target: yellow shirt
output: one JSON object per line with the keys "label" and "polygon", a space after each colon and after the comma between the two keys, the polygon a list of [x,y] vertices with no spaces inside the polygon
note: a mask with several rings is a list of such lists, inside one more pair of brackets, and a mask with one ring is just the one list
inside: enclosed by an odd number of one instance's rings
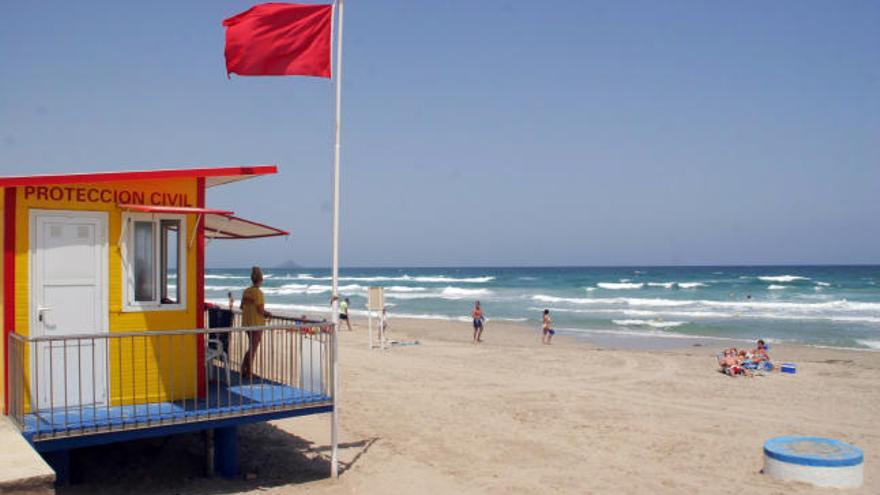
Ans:
{"label": "yellow shirt", "polygon": [[258,311],[258,306],[264,306],[264,296],[259,287],[251,286],[245,290],[242,296],[242,323],[244,327],[255,326],[262,326],[266,324],[265,319],[262,313]]}

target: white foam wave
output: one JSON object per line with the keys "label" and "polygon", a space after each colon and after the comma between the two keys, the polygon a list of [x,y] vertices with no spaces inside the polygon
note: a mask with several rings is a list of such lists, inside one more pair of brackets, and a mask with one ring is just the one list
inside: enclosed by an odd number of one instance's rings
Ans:
{"label": "white foam wave", "polygon": [[249,286],[245,285],[207,285],[204,287],[206,291],[238,291],[246,289]]}
{"label": "white foam wave", "polygon": [[789,288],[789,286],[783,285],[772,284],[767,287],[768,290],[783,290]]}
{"label": "white foam wave", "polygon": [[816,285],[822,287],[827,287],[831,286],[831,283],[816,281],[818,282],[815,282]]}
{"label": "white foam wave", "polygon": [[759,280],[767,282],[792,282],[802,280],[809,280],[808,277],[797,276],[793,275],[780,275],[778,276],[761,276],[757,277]]}
{"label": "white foam wave", "polygon": [[[262,289],[265,294],[270,295],[314,294],[329,293],[332,287],[328,285],[289,284],[279,287],[263,287]],[[366,292],[367,288],[364,286],[356,284],[351,284],[338,287],[339,291],[344,294],[359,293]]]}
{"label": "white foam wave", "polygon": [[251,278],[248,276],[231,275],[219,274],[204,274],[205,279],[239,279],[248,280]]}
{"label": "white foam wave", "polygon": [[629,290],[640,289],[644,287],[644,283],[633,283],[629,282],[611,283],[601,282],[596,284],[600,288],[608,290]]}
{"label": "white foam wave", "polygon": [[651,287],[661,287],[665,288],[670,289],[674,287],[676,283],[674,282],[648,282],[647,285]]}
{"label": "white foam wave", "polygon": [[[411,276],[405,274],[401,276],[374,276],[370,277],[350,276],[343,276],[339,277],[339,281],[366,282],[413,282],[436,283],[486,283],[496,279],[494,276],[473,277],[466,277],[462,278],[443,276]],[[317,276],[305,273],[276,277],[276,279],[289,280],[298,280],[321,281],[331,280],[331,276]]]}
{"label": "white foam wave", "polygon": [[677,283],[678,287],[682,289],[691,289],[701,287],[705,287],[706,285],[705,283],[699,282],[686,282],[682,283]]}
{"label": "white foam wave", "polygon": [[859,340],[856,341],[860,344],[872,349],[875,349],[880,350],[880,341],[876,340],[857,339]]}
{"label": "white foam wave", "polygon": [[398,292],[396,291],[390,291],[385,294],[386,298],[405,300],[428,299],[460,300],[467,298],[483,298],[490,297],[494,294],[491,290],[483,288],[473,289],[449,286],[439,291],[432,291],[418,290]]}
{"label": "white foam wave", "polygon": [[[740,318],[782,320],[824,320],[838,322],[873,324],[880,323],[880,303],[839,300],[813,303],[801,302],[767,301],[733,301],[689,300],[654,298],[568,298],[545,295],[534,295],[531,300],[563,306],[554,310],[587,314],[591,313],[659,318],[717,319]],[[568,306],[586,306],[590,309],[576,309]]]}
{"label": "white foam wave", "polygon": [[626,320],[612,320],[612,323],[622,326],[648,326],[656,328],[672,328],[684,325],[686,324],[686,322],[672,321],[650,320],[631,319]]}
{"label": "white foam wave", "polygon": [[427,290],[426,288],[422,287],[398,286],[390,286],[385,288],[385,290],[391,292],[423,292]]}
{"label": "white foam wave", "polygon": [[684,339],[702,339],[732,341],[746,341],[741,339],[735,339],[723,337],[717,337],[697,335],[691,335],[659,330],[626,330],[604,329],[559,328],[561,332],[576,334],[601,334],[618,336],[623,337],[642,337],[661,338]]}
{"label": "white foam wave", "polygon": [[445,287],[441,293],[442,297],[447,298],[483,297],[490,296],[493,294],[491,290],[487,289],[470,289],[454,287]]}

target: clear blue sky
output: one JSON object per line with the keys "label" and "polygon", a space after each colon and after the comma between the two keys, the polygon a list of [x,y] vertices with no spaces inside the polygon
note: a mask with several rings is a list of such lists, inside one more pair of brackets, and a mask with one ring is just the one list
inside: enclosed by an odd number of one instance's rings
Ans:
{"label": "clear blue sky", "polygon": [[[347,0],[346,7],[343,161],[342,265],[534,265],[880,263],[880,3],[873,1],[630,2],[384,1]],[[289,259],[311,267],[329,265],[329,215],[333,85],[322,78],[225,78],[222,20],[253,5],[251,1],[55,2],[4,1],[0,48],[0,171],[3,175],[226,164],[278,164],[282,174],[210,191],[209,204],[293,230],[292,239],[214,243],[208,249],[210,266],[271,265]]]}

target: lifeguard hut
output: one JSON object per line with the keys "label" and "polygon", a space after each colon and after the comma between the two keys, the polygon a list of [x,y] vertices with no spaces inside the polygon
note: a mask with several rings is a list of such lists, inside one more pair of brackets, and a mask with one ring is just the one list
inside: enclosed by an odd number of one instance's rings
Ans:
{"label": "lifeguard hut", "polygon": [[[236,425],[299,415],[332,412],[333,405],[331,353],[333,334],[330,324],[275,317],[263,327],[243,328],[237,314],[221,328],[207,328],[204,277],[206,239],[242,239],[286,235],[286,231],[237,217],[230,211],[206,208],[206,189],[277,172],[275,165],[11,177],[0,177],[3,260],[1,295],[3,338],[0,342],[4,363],[0,383],[4,410],[35,449],[50,461],[61,480],[66,476],[71,448],[207,429],[212,462],[223,475],[232,476],[238,471]],[[262,336],[251,375],[241,375],[239,366],[248,348],[248,333],[260,331]]]}

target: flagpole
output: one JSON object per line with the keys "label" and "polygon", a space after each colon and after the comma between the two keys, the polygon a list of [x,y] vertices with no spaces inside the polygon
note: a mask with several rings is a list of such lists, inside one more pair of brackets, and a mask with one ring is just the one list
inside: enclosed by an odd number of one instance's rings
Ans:
{"label": "flagpole", "polygon": [[342,49],[343,35],[343,0],[336,0],[336,7],[338,14],[336,70],[335,148],[334,156],[332,206],[332,302],[331,308],[334,327],[332,346],[332,391],[333,409],[331,415],[331,477],[338,478],[338,420],[339,416],[338,407],[339,382],[338,363],[338,342],[340,325],[338,308],[339,302],[338,286],[339,258],[339,220],[340,198],[340,166],[341,132]]}

